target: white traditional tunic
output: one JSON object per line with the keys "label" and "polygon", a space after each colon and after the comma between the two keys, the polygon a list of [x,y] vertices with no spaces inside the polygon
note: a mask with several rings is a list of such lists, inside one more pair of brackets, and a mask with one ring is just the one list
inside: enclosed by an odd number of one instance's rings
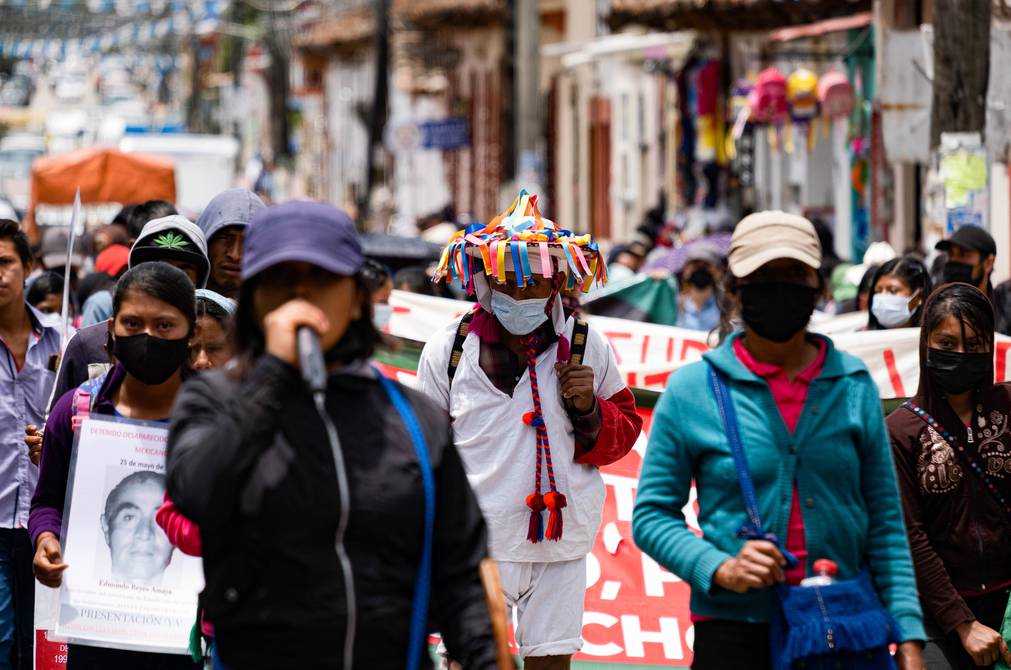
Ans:
{"label": "white traditional tunic", "polygon": [[[535,544],[526,539],[530,514],[525,498],[535,490],[536,430],[523,422],[523,415],[533,409],[529,373],[526,368],[511,397],[494,386],[479,365],[481,340],[473,332],[466,338],[461,359],[450,389],[448,365],[459,322],[453,322],[426,344],[419,363],[418,389],[449,411],[453,423],[454,439],[489,528],[491,558],[501,561],[557,562],[583,558],[590,550],[601,521],[605,488],[597,467],[575,463],[575,432],[560,395],[556,369],[558,343],[551,344],[537,359],[537,374],[544,419],[549,437],[557,490],[566,496],[568,506],[563,509],[564,531],[560,541],[545,540]],[[607,399],[626,388],[610,346],[601,335],[589,329],[583,363],[594,370],[594,396]],[[541,494],[550,491],[546,465],[542,464]],[[574,319],[567,319],[562,336],[571,341]]]}

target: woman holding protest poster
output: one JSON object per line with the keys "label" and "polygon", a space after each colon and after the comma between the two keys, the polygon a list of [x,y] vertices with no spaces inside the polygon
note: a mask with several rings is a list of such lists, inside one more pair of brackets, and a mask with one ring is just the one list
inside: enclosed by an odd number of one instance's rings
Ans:
{"label": "woman holding protest poster", "polygon": [[[244,670],[287,668],[430,668],[426,634],[439,629],[451,656],[469,670],[495,667],[495,650],[478,565],[486,554],[486,529],[452,440],[448,417],[422,396],[385,379],[366,363],[380,337],[373,323],[370,295],[360,273],[364,261],[353,223],[343,212],[324,204],[296,202],[267,208],[254,216],[246,232],[236,330],[236,368],[201,374],[187,384],[173,413],[168,456],[169,493],[180,512],[200,526],[206,585],[202,600],[215,631],[216,667]],[[301,370],[300,353],[308,358],[307,370]],[[322,379],[312,374],[319,363]]]}
{"label": "woman holding protest poster", "polygon": [[[728,293],[737,300],[744,326],[698,362],[675,371],[657,407],[641,475],[633,522],[635,543],[660,564],[690,584],[695,638],[694,669],[783,669],[804,661],[809,667],[888,668],[889,643],[899,643],[896,659],[903,670],[921,669],[922,620],[877,387],[860,361],[837,350],[828,338],[810,333],[806,327],[824,285],[820,275],[821,247],[811,222],[783,212],[761,212],[743,219],[734,231],[729,257]],[[688,527],[684,514],[694,480],[697,491],[699,536]],[[815,596],[823,596],[829,613],[821,615]],[[813,577],[820,588],[807,588]]]}
{"label": "woman holding protest poster", "polygon": [[[127,272],[117,284],[108,343],[115,365],[107,375],[64,395],[54,406],[45,433],[38,487],[32,501],[29,528],[36,552],[33,568],[40,584],[59,588],[65,571],[75,569],[63,561],[61,534],[76,422],[91,413],[166,423],[182,381],[180,372],[189,354],[189,342],[195,323],[193,284],[181,270],[163,263],[143,263]],[[142,471],[125,477],[108,494],[101,523],[110,555],[109,582],[139,586],[141,590],[158,584],[171,558],[172,549],[162,531],[155,525],[154,516],[164,494],[164,474]],[[69,644],[67,670],[166,669],[198,668],[188,656],[151,653]]]}
{"label": "woman holding protest poster", "polygon": [[985,294],[969,284],[948,284],[938,289],[926,303],[920,341],[920,382],[916,395],[887,418],[897,468],[921,600],[925,611],[928,640],[925,655],[931,669],[989,667],[1001,659],[1011,664],[1007,643],[999,633],[1011,584],[1011,386],[994,383],[994,312]]}

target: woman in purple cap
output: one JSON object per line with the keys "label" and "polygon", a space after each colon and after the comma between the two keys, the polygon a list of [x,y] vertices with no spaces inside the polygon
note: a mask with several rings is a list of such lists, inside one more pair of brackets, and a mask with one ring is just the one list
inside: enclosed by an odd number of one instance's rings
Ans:
{"label": "woman in purple cap", "polygon": [[[254,216],[246,232],[241,289],[236,321],[237,364],[230,370],[205,373],[186,385],[173,415],[168,456],[169,493],[181,512],[201,527],[206,585],[202,600],[215,627],[218,663],[227,668],[431,668],[426,641],[429,631],[440,630],[451,655],[469,669],[495,667],[495,650],[478,567],[487,554],[485,525],[453,444],[448,417],[421,395],[382,378],[366,363],[380,337],[373,324],[371,302],[360,272],[364,260],[357,235],[347,214],[325,204],[297,202],[267,208]],[[326,368],[325,382],[311,385],[300,370],[299,329],[308,328],[318,337]]]}

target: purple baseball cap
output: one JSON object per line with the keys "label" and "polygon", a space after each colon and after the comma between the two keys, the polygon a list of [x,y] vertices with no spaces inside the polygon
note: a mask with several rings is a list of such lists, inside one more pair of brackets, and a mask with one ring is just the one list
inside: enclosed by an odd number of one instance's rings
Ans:
{"label": "purple baseball cap", "polygon": [[252,217],[246,230],[241,275],[244,281],[279,263],[293,261],[307,262],[339,275],[350,276],[357,273],[364,261],[359,237],[350,218],[345,212],[327,204],[304,201],[293,201],[263,208]]}

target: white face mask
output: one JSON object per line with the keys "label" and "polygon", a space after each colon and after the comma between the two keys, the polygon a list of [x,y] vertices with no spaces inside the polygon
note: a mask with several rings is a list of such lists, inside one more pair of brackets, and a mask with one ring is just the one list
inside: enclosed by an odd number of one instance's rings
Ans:
{"label": "white face mask", "polygon": [[873,295],[871,307],[871,311],[882,327],[889,328],[897,328],[905,325],[910,321],[911,315],[909,307],[910,297],[880,293]]}
{"label": "white face mask", "polygon": [[391,305],[384,303],[378,303],[373,305],[373,321],[376,328],[381,331],[387,327],[392,317],[393,309]]}
{"label": "white face mask", "polygon": [[534,331],[548,318],[545,310],[548,298],[535,298],[523,300],[516,300],[506,294],[496,290],[491,291],[491,305],[492,311],[500,323],[508,332],[518,336],[526,335]]}

